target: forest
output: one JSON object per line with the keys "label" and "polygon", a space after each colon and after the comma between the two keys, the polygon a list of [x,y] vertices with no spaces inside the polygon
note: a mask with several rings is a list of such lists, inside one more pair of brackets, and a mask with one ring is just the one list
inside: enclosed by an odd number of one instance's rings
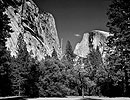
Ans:
{"label": "forest", "polygon": [[78,96],[84,95],[93,96],[122,97],[130,97],[130,39],[130,0],[112,0],[107,13],[108,18],[108,22],[106,25],[109,29],[110,34],[113,34],[107,38],[107,45],[105,61],[102,61],[102,56],[98,47],[96,50],[92,48],[91,38],[90,41],[90,47],[91,49],[89,55],[87,55],[87,58],[80,58],[76,63],[74,59],[76,56],[73,52],[72,46],[69,40],[67,41],[65,51],[63,58],[60,61],[54,48],[52,56],[46,56],[44,60],[38,61],[36,57],[35,58],[31,57],[30,52],[27,51],[26,44],[23,39],[23,35],[19,33],[18,44],[18,50],[17,57],[13,57],[10,55],[10,51],[7,50],[6,45],[7,38],[9,38],[12,31],[10,25],[9,27],[10,20],[4,12],[7,6],[0,2],[0,60],[0,97],[7,96],[24,96],[33,98],[34,97],[55,97]]}

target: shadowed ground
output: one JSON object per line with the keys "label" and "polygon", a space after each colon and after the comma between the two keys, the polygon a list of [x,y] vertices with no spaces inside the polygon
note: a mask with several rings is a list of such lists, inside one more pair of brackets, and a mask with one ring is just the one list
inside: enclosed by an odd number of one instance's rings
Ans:
{"label": "shadowed ground", "polygon": [[71,96],[73,97],[63,98],[44,98],[30,99],[27,100],[130,100],[130,98],[126,98],[122,97],[114,98],[102,97],[90,96],[86,96],[83,98],[80,96],[76,96],[78,97]]}
{"label": "shadowed ground", "polygon": [[71,96],[64,98],[57,98],[59,97],[55,98],[57,97],[49,98],[50,97],[46,98],[38,98],[28,99],[23,97],[17,96],[13,96],[11,97],[0,97],[0,100],[130,100],[130,98],[119,97],[115,98],[103,97],[90,96],[86,96],[83,98],[80,96]]}

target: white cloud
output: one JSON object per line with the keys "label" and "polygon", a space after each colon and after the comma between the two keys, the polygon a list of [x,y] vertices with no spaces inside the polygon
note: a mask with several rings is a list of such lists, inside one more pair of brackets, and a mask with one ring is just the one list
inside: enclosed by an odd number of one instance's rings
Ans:
{"label": "white cloud", "polygon": [[74,36],[79,37],[80,37],[80,34],[74,34]]}

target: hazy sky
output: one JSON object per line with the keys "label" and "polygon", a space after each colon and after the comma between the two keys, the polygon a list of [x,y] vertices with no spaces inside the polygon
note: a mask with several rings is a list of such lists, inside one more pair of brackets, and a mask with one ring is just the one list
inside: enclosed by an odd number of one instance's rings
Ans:
{"label": "hazy sky", "polygon": [[56,23],[56,25],[58,33],[60,39],[63,38],[63,46],[65,47],[67,39],[68,41],[69,39],[74,49],[75,44],[76,46],[76,43],[81,41],[82,36],[84,32],[88,32],[94,30],[94,29],[98,29],[107,31],[108,30],[106,26],[107,20],[108,22],[106,14],[109,3],[110,3],[109,0],[33,0],[37,5],[40,9],[42,11],[50,12],[54,16]]}

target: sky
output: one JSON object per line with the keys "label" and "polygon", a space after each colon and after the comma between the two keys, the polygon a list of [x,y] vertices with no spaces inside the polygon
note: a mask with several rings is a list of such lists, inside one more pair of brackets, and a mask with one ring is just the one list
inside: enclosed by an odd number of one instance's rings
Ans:
{"label": "sky", "polygon": [[101,30],[108,31],[108,29],[106,26],[106,24],[108,20],[106,13],[108,8],[109,3],[110,4],[109,0],[33,0],[39,8],[40,10],[40,12],[45,11],[50,13],[54,16],[57,30],[59,38],[59,39],[63,38],[63,48],[64,50],[67,41],[68,39],[71,43],[74,50],[76,44],[81,41],[83,34],[83,33],[92,31],[93,30],[97,29]]}

